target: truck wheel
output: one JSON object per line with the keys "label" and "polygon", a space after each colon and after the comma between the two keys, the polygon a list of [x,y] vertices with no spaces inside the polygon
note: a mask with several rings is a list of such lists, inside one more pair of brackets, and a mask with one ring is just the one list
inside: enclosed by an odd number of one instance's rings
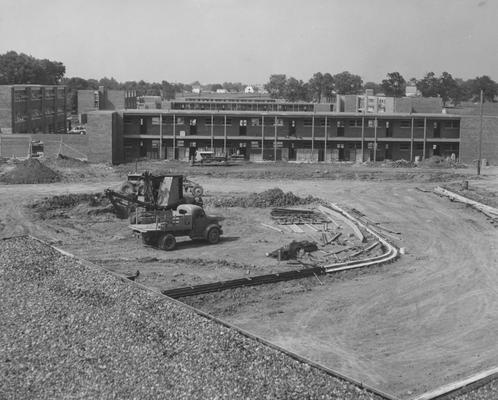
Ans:
{"label": "truck wheel", "polygon": [[191,193],[196,197],[201,197],[203,194],[203,188],[201,186],[197,185],[192,188],[191,189]]}
{"label": "truck wheel", "polygon": [[158,242],[158,247],[163,250],[168,251],[169,251],[173,250],[176,246],[176,241],[175,237],[171,234],[165,234],[160,237],[160,238]]}
{"label": "truck wheel", "polygon": [[154,245],[157,238],[157,236],[151,233],[142,233],[142,240],[143,244],[148,245]]}
{"label": "truck wheel", "polygon": [[210,228],[207,234],[207,241],[211,244],[217,244],[220,240],[220,229],[216,227],[211,227],[213,228]]}

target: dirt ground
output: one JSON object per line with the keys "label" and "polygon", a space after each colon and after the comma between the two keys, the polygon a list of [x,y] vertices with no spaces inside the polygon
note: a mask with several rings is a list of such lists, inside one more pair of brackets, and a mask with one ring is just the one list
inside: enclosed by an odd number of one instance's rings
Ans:
{"label": "dirt ground", "polygon": [[[351,271],[308,279],[218,293],[186,299],[191,304],[266,339],[368,384],[404,399],[497,365],[498,355],[495,334],[497,330],[498,273],[496,269],[498,252],[498,231],[483,215],[472,209],[415,188],[430,189],[441,183],[449,184],[471,178],[474,171],[467,169],[389,169],[362,167],[339,167],[310,165],[283,171],[275,166],[269,167],[275,177],[266,180],[265,166],[257,165],[253,177],[239,166],[194,174],[188,166],[183,166],[192,178],[203,185],[208,194],[246,193],[278,187],[304,197],[310,194],[340,204],[356,208],[372,219],[401,234],[394,243],[408,252],[396,263],[355,272]],[[145,246],[126,229],[127,223],[104,213],[97,218],[78,218],[77,213],[53,220],[40,220],[24,205],[45,196],[66,193],[87,193],[118,185],[128,165],[107,174],[98,171],[83,182],[66,184],[0,186],[0,236],[28,233],[44,238],[77,255],[124,274],[132,274],[138,269],[143,283],[162,289],[168,285],[179,286],[199,276],[198,269],[204,270],[197,283],[289,269],[288,265],[265,257],[264,252],[274,249],[281,239],[278,232],[270,232],[259,223],[268,220],[268,209],[211,208],[207,211],[225,214],[223,224],[226,240],[215,246],[186,243],[173,253],[165,253]],[[485,168],[481,178],[470,180],[470,187],[483,188],[498,194],[498,168]],[[100,172],[106,181],[94,182]]]}

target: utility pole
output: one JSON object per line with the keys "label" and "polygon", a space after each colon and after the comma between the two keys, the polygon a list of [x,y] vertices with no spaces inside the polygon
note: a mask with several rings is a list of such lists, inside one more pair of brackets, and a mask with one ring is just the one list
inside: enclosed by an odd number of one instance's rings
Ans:
{"label": "utility pole", "polygon": [[482,150],[482,144],[483,124],[483,91],[481,88],[480,95],[480,121],[479,142],[479,146],[478,153],[479,151],[478,157],[477,170],[477,174],[479,177],[481,168]]}

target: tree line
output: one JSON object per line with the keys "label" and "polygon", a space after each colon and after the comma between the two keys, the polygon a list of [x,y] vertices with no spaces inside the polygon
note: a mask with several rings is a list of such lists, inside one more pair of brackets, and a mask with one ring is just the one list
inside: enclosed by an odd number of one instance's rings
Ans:
{"label": "tree line", "polygon": [[362,94],[367,89],[372,89],[375,94],[382,94],[392,97],[404,97],[407,86],[415,86],[422,97],[440,97],[444,106],[450,104],[457,105],[463,101],[475,101],[479,100],[481,89],[483,93],[484,101],[494,102],[498,94],[498,84],[487,75],[479,76],[475,78],[466,80],[455,78],[448,72],[443,72],[439,77],[433,72],[429,72],[422,79],[412,78],[407,81],[399,72],[388,73],[380,83],[372,82],[363,83],[361,76],[346,71],[333,75],[326,73],[317,72],[306,82],[281,74],[275,74],[271,75],[265,87],[273,98],[281,98],[291,101],[332,101],[336,94]]}
{"label": "tree line", "polygon": [[[272,74],[264,86],[272,98],[280,98],[289,101],[301,101],[332,102],[337,94],[361,94],[367,89],[372,89],[376,95],[382,93],[387,96],[403,97],[407,86],[415,86],[423,97],[440,97],[444,105],[452,104],[456,105],[464,101],[478,101],[482,89],[485,101],[494,102],[498,94],[498,84],[487,75],[465,80],[453,77],[450,73],[444,72],[438,76],[433,72],[428,72],[422,79],[412,78],[407,80],[398,72],[389,72],[381,82],[363,82],[361,76],[345,71],[336,74],[317,72],[306,82],[283,74]],[[0,55],[0,84],[65,84],[69,92],[70,109],[76,110],[76,91],[86,89],[97,90],[101,85],[109,89],[134,90],[138,96],[151,95],[159,96],[167,100],[174,99],[178,93],[191,92],[195,86],[214,92],[220,88],[228,92],[242,92],[246,85],[240,82],[213,83],[202,86],[198,81],[189,84],[164,81],[158,82],[134,81],[118,82],[115,78],[87,79],[76,77],[65,77],[66,68],[61,62],[35,58],[26,54],[10,51]]]}

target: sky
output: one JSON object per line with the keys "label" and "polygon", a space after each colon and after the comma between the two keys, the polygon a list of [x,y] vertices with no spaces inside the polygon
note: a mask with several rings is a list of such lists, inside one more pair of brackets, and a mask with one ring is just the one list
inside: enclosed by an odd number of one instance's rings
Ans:
{"label": "sky", "polygon": [[222,83],[228,81],[250,84],[265,83],[271,74],[284,74],[306,81],[316,72],[335,74],[344,71],[360,75],[364,81],[380,82],[388,72],[399,71],[407,80],[413,77],[421,78],[428,72],[449,72],[455,77],[467,79],[486,74],[498,81],[498,0],[132,0],[0,0],[0,55],[10,50],[64,63],[67,77],[97,78],[113,77],[119,81],[135,80],[181,82]]}

